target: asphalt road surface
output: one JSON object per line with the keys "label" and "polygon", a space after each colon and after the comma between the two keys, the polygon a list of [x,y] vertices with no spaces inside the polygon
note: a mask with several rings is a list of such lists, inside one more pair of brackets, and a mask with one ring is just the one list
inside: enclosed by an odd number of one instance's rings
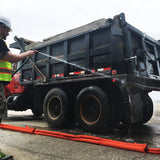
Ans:
{"label": "asphalt road surface", "polygon": [[[58,138],[49,137],[38,135],[34,135],[1,129],[0,130],[0,147],[1,151],[9,155],[13,155],[15,160],[160,160],[160,155],[155,154],[143,153],[114,148],[81,142],[72,141]],[[148,147],[155,148],[160,147],[160,103],[154,102],[154,114],[151,120],[146,124],[140,127],[134,127],[131,133],[126,132],[122,129],[113,131],[110,133],[103,135],[93,135],[96,136],[121,141],[128,142],[147,143]],[[30,110],[23,112],[19,112],[9,111],[8,114],[9,116],[7,120],[2,121],[2,123],[7,124],[18,126],[22,126],[23,127],[27,125],[31,127],[34,127],[38,129],[58,131],[74,134],[89,134],[76,129],[61,130],[49,128],[43,117],[35,118]]]}

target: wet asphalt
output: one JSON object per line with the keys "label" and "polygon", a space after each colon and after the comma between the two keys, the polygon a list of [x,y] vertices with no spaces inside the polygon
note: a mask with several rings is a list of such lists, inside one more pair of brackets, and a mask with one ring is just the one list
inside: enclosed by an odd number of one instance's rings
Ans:
{"label": "wet asphalt", "polygon": [[[13,155],[14,160],[153,160],[160,160],[160,155],[157,154],[143,153],[132,151],[103,146],[81,142],[77,142],[58,138],[49,137],[38,135],[34,135],[12,131],[0,129],[0,147],[1,151],[9,155]],[[43,116],[39,117],[34,117],[30,109],[24,112],[20,112],[8,111],[8,119],[2,121],[2,123],[12,125],[25,127],[27,125],[38,129],[55,131],[68,133],[75,134],[84,134],[96,136],[125,142],[147,143],[149,148],[160,148],[160,102],[154,102],[154,113],[152,118],[149,122],[144,125],[140,126],[133,126],[130,132],[126,131],[123,127],[107,133],[99,135],[87,133],[76,128],[64,129],[54,129],[49,127],[45,120]]]}

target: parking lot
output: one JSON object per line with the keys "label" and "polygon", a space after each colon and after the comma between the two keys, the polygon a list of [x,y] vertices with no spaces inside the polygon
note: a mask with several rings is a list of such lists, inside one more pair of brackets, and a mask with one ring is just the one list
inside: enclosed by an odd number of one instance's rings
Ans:
{"label": "parking lot", "polygon": [[[35,135],[24,133],[0,129],[1,134],[0,139],[1,143],[0,148],[3,152],[13,156],[15,160],[45,160],[43,159],[50,160],[88,160],[107,160],[105,159],[114,160],[144,160],[142,159],[149,160],[156,160],[160,159],[160,155],[157,154],[143,153],[114,148],[110,147],[93,144],[83,142],[79,142],[56,138],[38,135]],[[68,133],[73,134],[85,134],[90,135],[121,141],[135,143],[133,142],[142,143],[147,143],[149,148],[160,148],[160,122],[159,124],[160,116],[160,103],[154,101],[154,114],[151,120],[146,124],[142,126],[137,126],[133,127],[131,133],[125,132],[123,129],[115,130],[110,133],[102,135],[95,135],[88,133],[86,133],[78,129],[51,129],[45,121],[44,117],[35,118],[30,110],[23,112],[8,111],[9,119],[2,121],[2,123],[12,125],[25,127],[27,125],[31,127],[43,130],[51,130],[55,131]]]}

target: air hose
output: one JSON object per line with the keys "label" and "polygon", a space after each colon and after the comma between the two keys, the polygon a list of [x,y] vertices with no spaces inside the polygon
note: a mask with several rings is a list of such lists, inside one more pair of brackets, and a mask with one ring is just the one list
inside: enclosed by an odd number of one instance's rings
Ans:
{"label": "air hose", "polygon": [[16,69],[16,71],[12,74],[12,78],[25,64],[29,61],[29,57],[27,57],[23,63],[22,63],[18,69]]}

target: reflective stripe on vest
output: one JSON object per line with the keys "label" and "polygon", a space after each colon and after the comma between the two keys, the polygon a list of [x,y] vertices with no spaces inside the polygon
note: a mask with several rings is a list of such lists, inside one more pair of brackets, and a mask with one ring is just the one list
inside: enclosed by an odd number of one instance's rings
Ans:
{"label": "reflective stripe on vest", "polygon": [[12,71],[12,64],[9,62],[4,60],[0,60],[0,81],[11,81],[12,77],[11,79]]}

